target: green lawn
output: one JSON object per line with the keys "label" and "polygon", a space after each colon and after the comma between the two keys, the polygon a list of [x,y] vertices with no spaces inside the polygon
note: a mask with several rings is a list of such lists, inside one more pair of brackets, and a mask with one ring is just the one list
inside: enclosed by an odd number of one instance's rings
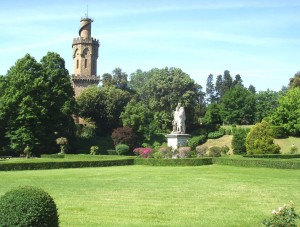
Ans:
{"label": "green lawn", "polygon": [[32,185],[40,187],[49,192],[54,198],[59,209],[61,226],[205,226],[260,226],[262,219],[271,215],[272,210],[292,200],[295,204],[296,210],[300,213],[300,170],[284,170],[260,168],[249,168],[226,166],[210,165],[211,166],[184,167],[122,166],[118,167],[71,169],[16,171],[0,172],[0,196],[12,188],[21,185]]}

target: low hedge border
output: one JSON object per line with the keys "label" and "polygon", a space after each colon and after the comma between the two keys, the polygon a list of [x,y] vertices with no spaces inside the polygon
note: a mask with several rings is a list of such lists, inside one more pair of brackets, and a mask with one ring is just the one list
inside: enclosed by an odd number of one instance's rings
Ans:
{"label": "low hedge border", "polygon": [[259,154],[255,155],[245,155],[242,157],[249,158],[270,158],[287,159],[300,158],[300,154]]}
{"label": "low hedge border", "polygon": [[71,168],[97,167],[119,166],[130,165],[134,165],[134,159],[132,158],[130,159],[108,160],[100,160],[78,161],[74,161],[76,160],[68,161],[63,161],[57,162],[53,161],[47,162],[23,162],[25,163],[20,162],[16,163],[10,162],[4,162],[0,164],[0,171],[19,170],[31,170],[50,169]]}
{"label": "low hedge border", "polygon": [[139,165],[161,166],[194,166],[209,165],[213,164],[212,159],[213,158],[197,158],[177,159],[164,159],[142,158],[138,158],[134,160],[134,164]]}
{"label": "low hedge border", "polygon": [[222,158],[213,158],[213,162],[214,164],[225,165],[237,166],[244,167],[263,167],[268,168],[287,169],[300,169],[300,161],[298,160],[294,160],[264,159],[258,158],[248,159],[228,158],[224,158],[220,157]]}

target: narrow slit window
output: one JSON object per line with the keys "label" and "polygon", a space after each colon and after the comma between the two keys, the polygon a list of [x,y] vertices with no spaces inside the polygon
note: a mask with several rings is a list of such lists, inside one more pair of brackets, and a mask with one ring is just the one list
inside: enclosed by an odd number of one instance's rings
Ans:
{"label": "narrow slit window", "polygon": [[76,64],[78,70],[79,65],[79,61],[78,58]]}
{"label": "narrow slit window", "polygon": [[87,59],[85,59],[85,68],[87,68]]}

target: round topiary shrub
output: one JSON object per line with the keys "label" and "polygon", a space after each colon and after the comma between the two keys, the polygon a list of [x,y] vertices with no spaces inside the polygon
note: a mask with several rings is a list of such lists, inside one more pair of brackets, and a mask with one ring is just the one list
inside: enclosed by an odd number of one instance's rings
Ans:
{"label": "round topiary shrub", "polygon": [[41,189],[35,187],[27,186],[23,186],[9,191],[3,195],[0,199],[0,226],[6,227],[13,226],[18,226],[27,227],[31,226],[48,227],[55,227],[59,226],[58,214],[56,205],[52,197],[46,192]]}
{"label": "round topiary shrub", "polygon": [[117,145],[116,145],[115,149],[117,154],[120,155],[125,155],[129,154],[129,146],[125,144],[119,144]]}

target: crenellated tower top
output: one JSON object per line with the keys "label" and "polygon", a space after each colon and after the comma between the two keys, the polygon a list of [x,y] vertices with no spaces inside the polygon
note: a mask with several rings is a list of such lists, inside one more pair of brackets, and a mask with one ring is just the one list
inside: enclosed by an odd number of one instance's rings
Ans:
{"label": "crenellated tower top", "polygon": [[87,16],[80,19],[80,23],[81,22],[79,30],[79,37],[73,39],[72,47],[73,49],[74,73],[72,76],[72,82],[74,89],[76,98],[86,87],[94,84],[98,84],[101,78],[97,74],[97,62],[98,56],[99,40],[91,37],[91,29],[93,20]]}

